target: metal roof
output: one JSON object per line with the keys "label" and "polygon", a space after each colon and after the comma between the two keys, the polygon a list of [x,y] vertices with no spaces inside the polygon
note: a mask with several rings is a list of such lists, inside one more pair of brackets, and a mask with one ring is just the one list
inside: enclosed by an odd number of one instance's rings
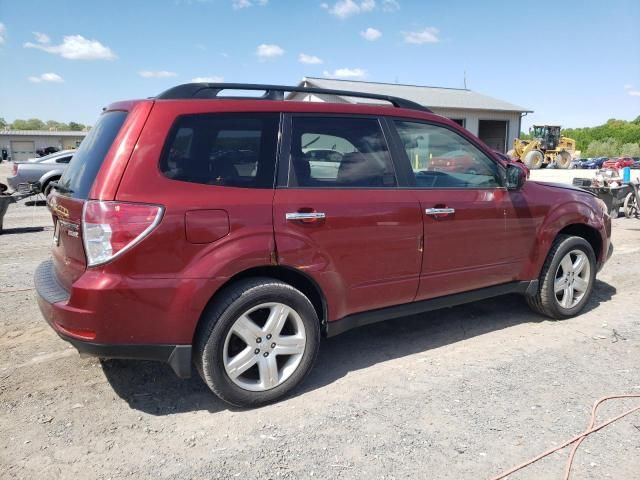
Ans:
{"label": "metal roof", "polygon": [[0,136],[41,136],[64,137],[83,137],[89,133],[85,131],[59,131],[51,130],[53,131],[45,130],[0,130]]}
{"label": "metal roof", "polygon": [[[411,85],[331,79],[310,77],[304,77],[300,85],[331,89],[351,90],[360,92],[381,94],[394,96],[410,100],[430,108],[507,111],[514,112],[532,112],[532,110],[501,100],[466,89]],[[353,98],[341,98],[350,103],[358,103],[364,101]],[[290,97],[300,97],[299,93]],[[374,102],[364,100],[368,103]]]}

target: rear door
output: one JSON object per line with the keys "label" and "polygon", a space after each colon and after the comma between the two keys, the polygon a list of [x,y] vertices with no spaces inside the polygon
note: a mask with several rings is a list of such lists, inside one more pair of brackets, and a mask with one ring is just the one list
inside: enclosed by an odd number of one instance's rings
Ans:
{"label": "rear door", "polygon": [[275,235],[279,263],[305,272],[319,284],[328,299],[329,320],[340,318],[348,314],[412,301],[416,294],[421,261],[422,218],[415,194],[400,187],[379,118],[373,117],[293,115],[285,117],[285,132],[280,159],[279,180],[280,188],[276,189],[273,208]]}
{"label": "rear door", "polygon": [[518,273],[518,265],[510,254],[509,239],[506,228],[506,218],[510,205],[509,193],[503,185],[501,167],[478,147],[451,127],[439,124],[405,120],[389,120],[399,153],[405,153],[404,164],[414,192],[419,199],[424,223],[424,253],[417,301],[513,281]]}

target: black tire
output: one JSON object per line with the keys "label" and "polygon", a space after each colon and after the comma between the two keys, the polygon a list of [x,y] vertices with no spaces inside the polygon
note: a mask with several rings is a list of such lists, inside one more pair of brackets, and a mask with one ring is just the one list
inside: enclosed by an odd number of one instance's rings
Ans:
{"label": "black tire", "polygon": [[[593,248],[584,238],[566,235],[559,235],[554,241],[543,266],[539,279],[539,289],[535,296],[526,296],[528,305],[536,312],[554,319],[563,319],[575,316],[582,310],[588,301],[594,285],[596,270],[596,258]],[[587,289],[579,302],[571,308],[566,308],[561,305],[556,296],[554,289],[555,278],[561,261],[572,250],[579,250],[585,253],[589,262],[590,272]]]}
{"label": "black tire", "polygon": [[[264,277],[259,277],[240,281],[225,288],[204,314],[203,322],[198,331],[195,341],[194,363],[203,380],[216,395],[227,403],[240,407],[256,407],[282,399],[301,383],[313,366],[320,343],[320,323],[314,307],[306,296],[290,285],[275,279]],[[226,372],[223,361],[223,355],[225,340],[231,328],[239,316],[251,308],[269,302],[276,302],[284,304],[296,311],[303,322],[306,336],[306,342],[300,363],[288,379],[273,388],[263,391],[252,391],[244,389],[234,383]]]}
{"label": "black tire", "polygon": [[46,199],[48,197],[52,190],[54,183],[58,181],[60,177],[55,177],[46,182],[42,187],[42,192]]}

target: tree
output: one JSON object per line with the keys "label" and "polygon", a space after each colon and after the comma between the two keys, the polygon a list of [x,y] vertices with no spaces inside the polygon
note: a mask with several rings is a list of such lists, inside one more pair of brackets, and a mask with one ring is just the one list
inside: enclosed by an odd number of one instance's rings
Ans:
{"label": "tree", "polygon": [[84,124],[73,122],[69,122],[68,126],[69,130],[76,131],[80,131],[84,130],[85,126]]}
{"label": "tree", "polygon": [[27,120],[17,119],[12,123],[11,128],[15,130],[43,130],[45,126],[43,121],[39,119],[32,118]]}
{"label": "tree", "polygon": [[592,141],[588,146],[586,153],[588,157],[613,157],[618,156],[620,149],[620,145],[614,138],[609,138],[603,141]]}
{"label": "tree", "polygon": [[5,119],[2,117],[0,117],[0,130],[4,130],[8,128],[9,126]]}
{"label": "tree", "polygon": [[67,130],[69,129],[68,125],[62,122],[60,122],[52,120],[48,120],[45,124],[45,128],[48,130]]}
{"label": "tree", "polygon": [[640,144],[638,143],[625,143],[620,149],[620,156],[636,157],[640,157]]}

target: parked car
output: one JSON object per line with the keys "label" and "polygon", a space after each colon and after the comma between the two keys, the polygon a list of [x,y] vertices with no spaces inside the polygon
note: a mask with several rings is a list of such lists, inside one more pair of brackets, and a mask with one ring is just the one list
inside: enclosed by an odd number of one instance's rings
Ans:
{"label": "parked car", "polygon": [[630,157],[619,157],[617,158],[608,160],[604,162],[602,168],[606,168],[621,169],[625,167],[630,167],[634,165],[634,160]]}
{"label": "parked car", "polygon": [[569,168],[572,169],[580,169],[585,168],[584,165],[591,159],[575,159],[571,161]]}
{"label": "parked car", "polygon": [[630,167],[634,169],[640,168],[640,157],[632,157],[633,161],[634,159],[634,164]]}
{"label": "parked car", "polygon": [[589,169],[599,169],[603,167],[604,162],[608,160],[608,158],[606,157],[598,157],[592,159],[588,161],[583,164],[582,168]]}
{"label": "parked car", "polygon": [[60,179],[61,175],[64,173],[76,150],[66,150],[46,156],[23,162],[13,162],[11,175],[7,177],[7,182],[13,190],[18,190],[20,184],[30,183],[39,181],[41,184],[41,190],[46,196],[50,193],[53,183]]}
{"label": "parked car", "polygon": [[[34,277],[40,309],[52,328],[81,352],[105,358],[151,359],[167,362],[180,377],[189,377],[193,363],[211,391],[233,405],[254,406],[278,400],[299,385],[312,367],[322,335],[331,336],[378,321],[510,293],[522,294],[533,310],[556,320],[577,315],[589,301],[596,274],[611,254],[611,222],[605,204],[594,195],[576,187],[527,180],[525,168],[498,155],[464,128],[410,101],[394,97],[314,88],[215,84],[179,85],[151,99],[119,102],[106,107],[48,199],[54,222],[52,258],[39,265]],[[316,177],[303,148],[316,136],[342,154],[335,178]],[[393,106],[284,101],[285,92],[367,98],[390,102]],[[476,166],[472,169],[428,170],[427,159],[464,150]],[[262,90],[264,97],[217,100],[217,92],[236,88]]]}

